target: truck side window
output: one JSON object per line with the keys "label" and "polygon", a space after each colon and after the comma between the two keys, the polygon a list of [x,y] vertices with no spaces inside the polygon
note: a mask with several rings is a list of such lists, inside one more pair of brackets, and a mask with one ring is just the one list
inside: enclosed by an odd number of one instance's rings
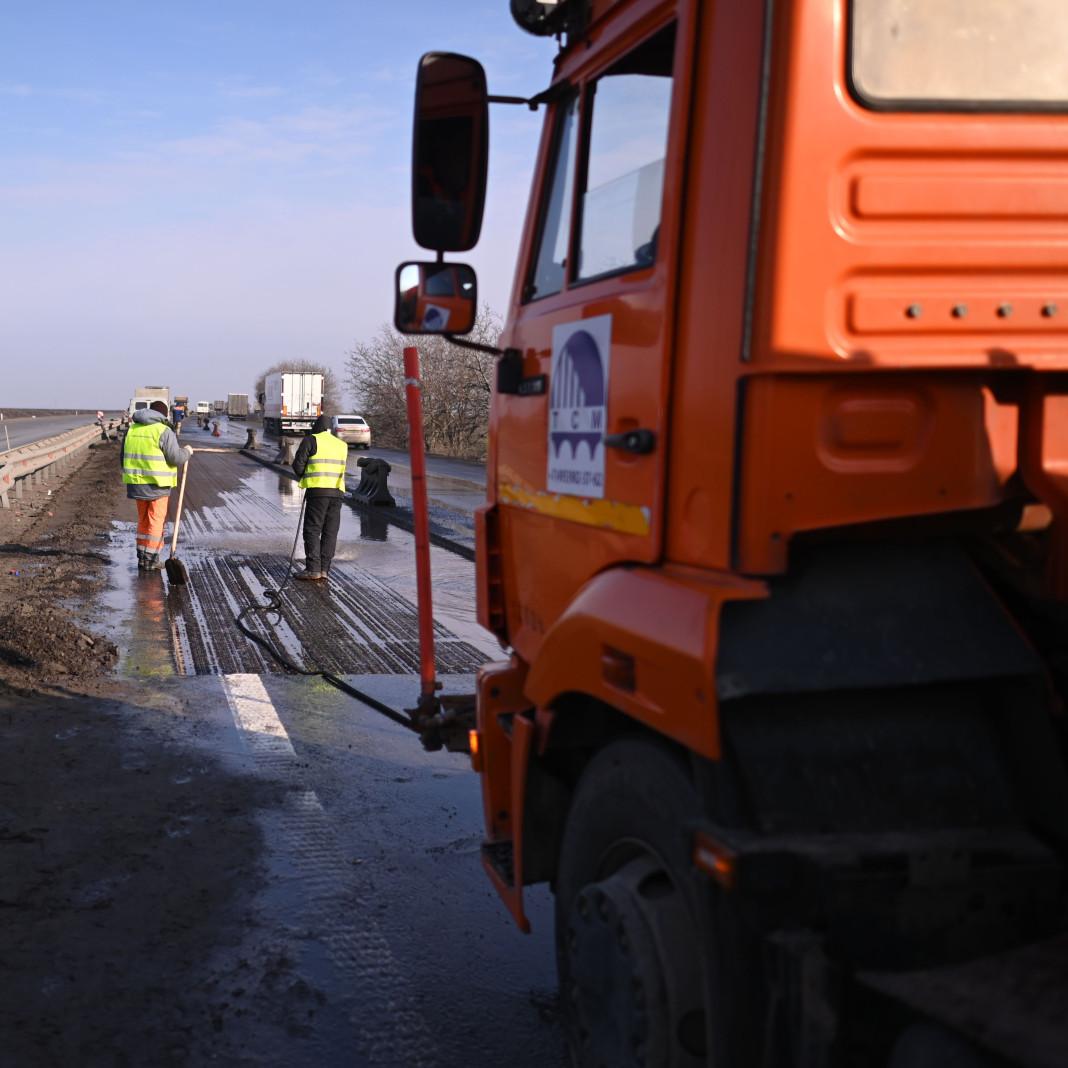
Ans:
{"label": "truck side window", "polygon": [[427,270],[425,281],[425,291],[427,296],[436,297],[448,297],[455,296],[454,276],[452,267],[446,267],[440,270]]}
{"label": "truck side window", "polygon": [[911,0],[853,0],[851,14],[851,82],[862,104],[898,110],[937,109],[999,109],[1038,110],[1068,106],[1068,66],[1064,58],[1068,40],[1068,7],[1063,0],[1029,0],[1025,3],[1007,3],[1003,0],[970,0],[966,3],[918,2]]}
{"label": "truck side window", "polygon": [[555,159],[552,174],[552,182],[545,205],[535,265],[527,292],[528,299],[534,299],[560,292],[564,283],[570,231],[575,145],[577,130],[577,96],[561,103],[555,142]]}
{"label": "truck side window", "polygon": [[581,232],[576,277],[581,280],[649,266],[655,261],[659,229],[671,94],[675,33],[674,25],[662,30],[608,70],[594,83],[590,94],[592,106],[585,188],[581,203]]}

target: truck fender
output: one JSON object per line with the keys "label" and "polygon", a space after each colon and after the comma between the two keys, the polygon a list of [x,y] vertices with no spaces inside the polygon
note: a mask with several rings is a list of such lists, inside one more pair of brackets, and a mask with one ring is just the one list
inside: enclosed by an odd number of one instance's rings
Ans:
{"label": "truck fender", "polygon": [[715,675],[715,665],[722,608],[729,601],[758,599],[766,595],[766,584],[720,573],[668,567],[652,568],[619,567],[598,574],[588,581],[547,633],[530,668],[524,692],[533,707],[550,708],[563,694],[582,693],[613,707],[702,756],[717,760],[720,752]]}

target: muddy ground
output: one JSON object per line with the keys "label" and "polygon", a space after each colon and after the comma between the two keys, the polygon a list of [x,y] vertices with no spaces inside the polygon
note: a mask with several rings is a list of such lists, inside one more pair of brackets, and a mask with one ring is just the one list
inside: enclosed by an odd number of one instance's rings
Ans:
{"label": "muddy ground", "polygon": [[89,448],[81,464],[43,486],[29,487],[21,500],[12,495],[10,508],[0,511],[0,683],[30,694],[77,676],[87,682],[109,671],[117,660],[117,650],[107,638],[91,632],[84,622],[91,613],[93,598],[101,589],[107,560],[102,550],[112,518],[127,507],[115,459],[115,446]]}
{"label": "muddy ground", "polygon": [[[227,1058],[224,1030],[230,1020],[268,1011],[263,984],[286,983],[286,960],[237,963],[204,987],[204,960],[215,946],[239,941],[257,876],[259,831],[253,813],[274,802],[271,785],[221,767],[205,747],[196,746],[197,717],[178,697],[143,686],[134,689],[109,675],[118,651],[90,622],[94,598],[106,579],[102,549],[112,517],[131,518],[111,446],[90,449],[80,467],[0,513],[0,979],[0,1062],[4,1065],[76,1065],[183,1064],[216,1058],[245,1061],[238,1049]],[[276,1016],[270,1027],[305,1027],[316,1003],[307,1000]],[[213,850],[194,848],[191,828],[208,831]]]}

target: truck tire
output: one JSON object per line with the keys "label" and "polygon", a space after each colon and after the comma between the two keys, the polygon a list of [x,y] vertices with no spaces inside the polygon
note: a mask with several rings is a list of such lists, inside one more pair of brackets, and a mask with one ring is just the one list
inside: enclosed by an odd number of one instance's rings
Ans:
{"label": "truck tire", "polygon": [[999,1062],[983,1053],[966,1041],[940,1026],[929,1023],[917,1023],[906,1029],[895,1046],[887,1068],[998,1068]]}
{"label": "truck tire", "polygon": [[684,761],[665,745],[629,737],[612,742],[594,756],[582,775],[571,804],[562,841],[555,891],[556,943],[563,1015],[573,1064],[582,1068],[695,1068],[706,1064],[706,1029],[704,985],[697,924],[697,889],[691,861],[688,828],[701,809]]}

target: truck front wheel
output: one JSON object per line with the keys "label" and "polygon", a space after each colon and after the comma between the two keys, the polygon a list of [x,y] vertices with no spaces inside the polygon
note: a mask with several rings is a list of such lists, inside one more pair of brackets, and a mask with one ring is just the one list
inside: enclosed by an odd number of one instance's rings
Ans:
{"label": "truck front wheel", "polygon": [[999,1062],[988,1056],[966,1041],[938,1025],[929,1023],[917,1023],[908,1028],[895,1046],[888,1068],[997,1068]]}
{"label": "truck front wheel", "polygon": [[582,775],[573,798],[563,838],[556,883],[556,945],[562,1004],[573,1063],[581,1068],[653,1068],[695,1068],[706,1063],[705,998],[697,922],[697,893],[691,865],[688,827],[699,813],[699,802],[684,761],[663,744],[630,738],[614,741],[594,756]]}

